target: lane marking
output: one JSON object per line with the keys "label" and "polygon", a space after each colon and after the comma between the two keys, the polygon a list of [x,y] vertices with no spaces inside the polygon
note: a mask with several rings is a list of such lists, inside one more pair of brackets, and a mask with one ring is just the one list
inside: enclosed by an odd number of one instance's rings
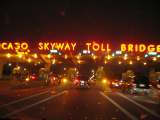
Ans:
{"label": "lane marking", "polygon": [[154,111],[149,109],[146,107],[142,105],[128,97],[120,93],[117,93],[118,95],[122,97],[136,105],[149,113],[156,117],[160,118],[160,115]]}
{"label": "lane marking", "polygon": [[3,118],[9,117],[16,114],[24,111],[31,108],[40,104],[48,101],[54,98],[62,95],[66,93],[66,91],[64,91],[59,93],[55,95],[53,95],[51,96],[41,100],[35,103],[29,105],[20,109],[14,110],[14,111],[7,114],[2,117]]}
{"label": "lane marking", "polygon": [[48,93],[49,93],[50,90],[46,90],[48,91],[41,92],[37,94],[36,94],[26,97],[13,101],[6,104],[1,105],[0,108],[6,107],[10,105],[15,104],[19,102],[27,100],[32,98],[35,97]]}
{"label": "lane marking", "polygon": [[138,118],[133,115],[127,111],[127,110],[122,107],[112,99],[106,95],[102,92],[100,92],[100,94],[113,104],[115,106],[119,109],[127,116],[132,120],[138,120]]}

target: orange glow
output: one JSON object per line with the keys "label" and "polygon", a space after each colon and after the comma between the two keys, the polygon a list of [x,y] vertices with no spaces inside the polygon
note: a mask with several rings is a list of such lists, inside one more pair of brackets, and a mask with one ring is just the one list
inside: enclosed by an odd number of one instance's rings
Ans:
{"label": "orange glow", "polygon": [[38,57],[38,55],[36,53],[33,55],[36,60]]}
{"label": "orange glow", "polygon": [[10,55],[12,54],[8,53],[6,54],[7,58],[10,58],[12,56]]}
{"label": "orange glow", "polygon": [[118,64],[122,64],[122,62],[120,61],[118,61]]}
{"label": "orange glow", "polygon": [[121,46],[121,51],[124,52],[142,52],[140,53],[145,52],[160,52],[160,45],[156,45],[150,44],[151,45],[139,44],[121,44],[120,48]]}
{"label": "orange glow", "polygon": [[141,60],[140,59],[140,56],[137,56],[137,61]]}
{"label": "orange glow", "polygon": [[68,57],[67,53],[66,55],[65,53],[64,58],[67,59]]}

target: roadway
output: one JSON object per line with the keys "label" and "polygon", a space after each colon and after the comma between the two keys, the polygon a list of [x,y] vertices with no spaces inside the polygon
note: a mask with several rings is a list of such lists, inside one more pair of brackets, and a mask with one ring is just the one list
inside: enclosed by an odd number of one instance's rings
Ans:
{"label": "roadway", "polygon": [[[8,118],[24,120],[80,120],[160,120],[160,108],[158,104],[146,103],[134,100],[129,96],[125,94],[118,92],[113,92],[109,90],[107,91],[102,91],[93,88],[89,89],[75,89],[61,90],[57,91],[52,88],[42,88],[42,90],[36,90],[38,91],[24,96],[18,96],[12,99],[12,101],[7,101],[0,105],[0,114],[1,118]],[[7,93],[6,95],[0,96],[1,97],[0,101],[2,101],[4,96],[7,98]],[[8,94],[8,98],[12,96],[12,94]]]}

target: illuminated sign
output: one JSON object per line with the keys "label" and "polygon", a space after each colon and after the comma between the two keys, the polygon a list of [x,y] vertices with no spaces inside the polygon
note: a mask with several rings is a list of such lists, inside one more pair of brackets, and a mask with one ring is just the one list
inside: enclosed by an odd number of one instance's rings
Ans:
{"label": "illuminated sign", "polygon": [[160,45],[156,45],[150,44],[151,45],[139,44],[121,44],[121,51],[124,52],[160,52]]}
{"label": "illuminated sign", "polygon": [[28,50],[29,46],[28,43],[24,42],[22,43],[18,42],[10,43],[12,42],[6,43],[8,42],[3,42],[1,43],[0,44],[0,49],[5,50],[13,50],[11,51],[16,50],[14,51],[19,50],[24,50],[22,51]]}
{"label": "illuminated sign", "polygon": [[90,43],[86,43],[87,49],[89,51],[96,51],[94,52],[98,51],[105,52],[110,52],[111,50],[108,43],[106,44],[102,43],[98,43],[94,42],[92,43],[88,42]]}
{"label": "illuminated sign", "polygon": [[52,42],[54,43],[48,42],[39,42],[38,45],[38,49],[41,50],[46,50],[44,51],[48,50],[52,50],[55,49],[63,51],[63,50],[65,51],[69,50],[67,51],[74,51],[76,46],[76,43],[71,43],[73,42],[69,43],[62,43]]}
{"label": "illuminated sign", "polygon": [[[41,51],[49,51],[55,53],[53,52],[64,51],[74,51],[78,50],[79,47],[83,47],[82,49],[87,51],[94,52],[112,52],[112,50],[113,50],[117,51],[115,53],[116,54],[121,54],[124,52],[137,52],[142,53],[155,52],[160,53],[160,45],[148,44],[150,45],[140,44],[130,44],[132,43],[126,44],[120,44],[120,46],[119,47],[115,47],[111,44],[107,43],[89,42],[84,42],[79,45],[78,43],[74,42],[37,42],[39,43],[34,43],[34,47],[35,46],[32,50]],[[0,51],[28,51],[30,46],[27,42],[0,42]],[[118,51],[115,50],[119,50],[120,51]],[[31,46],[33,46],[32,44]]]}

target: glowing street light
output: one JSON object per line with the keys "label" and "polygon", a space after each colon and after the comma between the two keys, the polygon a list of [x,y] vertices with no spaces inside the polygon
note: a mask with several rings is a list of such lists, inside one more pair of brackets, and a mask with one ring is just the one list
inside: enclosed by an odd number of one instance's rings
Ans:
{"label": "glowing street light", "polygon": [[36,60],[38,57],[38,55],[36,53],[33,55]]}
{"label": "glowing street light", "polygon": [[49,53],[47,56],[50,60],[51,56]]}
{"label": "glowing street light", "polygon": [[53,59],[52,62],[52,64],[55,64],[56,63],[56,59]]}
{"label": "glowing street light", "polygon": [[27,62],[28,61],[30,63],[32,61],[31,58],[28,58]]}
{"label": "glowing street light", "polygon": [[157,61],[157,58],[155,57],[153,57],[153,61]]}
{"label": "glowing street light", "polygon": [[80,55],[78,55],[75,57],[79,60],[80,59]]}
{"label": "glowing street light", "polygon": [[137,61],[141,60],[140,59],[140,56],[137,56]]}
{"label": "glowing street light", "polygon": [[6,54],[7,58],[10,58],[12,56],[10,55],[12,54],[8,53]]}
{"label": "glowing street light", "polygon": [[104,63],[107,64],[107,60],[104,60]]}
{"label": "glowing street light", "polygon": [[145,63],[144,61],[143,65],[147,65],[146,61]]}
{"label": "glowing street light", "polygon": [[65,53],[64,58],[67,59],[68,57],[67,53],[66,55]]}
{"label": "glowing street light", "polygon": [[94,61],[97,57],[95,54],[93,57]]}
{"label": "glowing street light", "polygon": [[111,58],[110,54],[109,56],[108,54],[107,59],[110,60]]}
{"label": "glowing street light", "polygon": [[20,53],[18,55],[19,58],[22,58],[23,55]]}
{"label": "glowing street light", "polygon": [[128,54],[125,54],[124,56],[124,60],[127,60],[128,58]]}
{"label": "glowing street light", "polygon": [[129,64],[132,65],[134,63],[131,61],[129,61]]}
{"label": "glowing street light", "polygon": [[120,61],[118,61],[118,64],[122,64],[122,62]]}

